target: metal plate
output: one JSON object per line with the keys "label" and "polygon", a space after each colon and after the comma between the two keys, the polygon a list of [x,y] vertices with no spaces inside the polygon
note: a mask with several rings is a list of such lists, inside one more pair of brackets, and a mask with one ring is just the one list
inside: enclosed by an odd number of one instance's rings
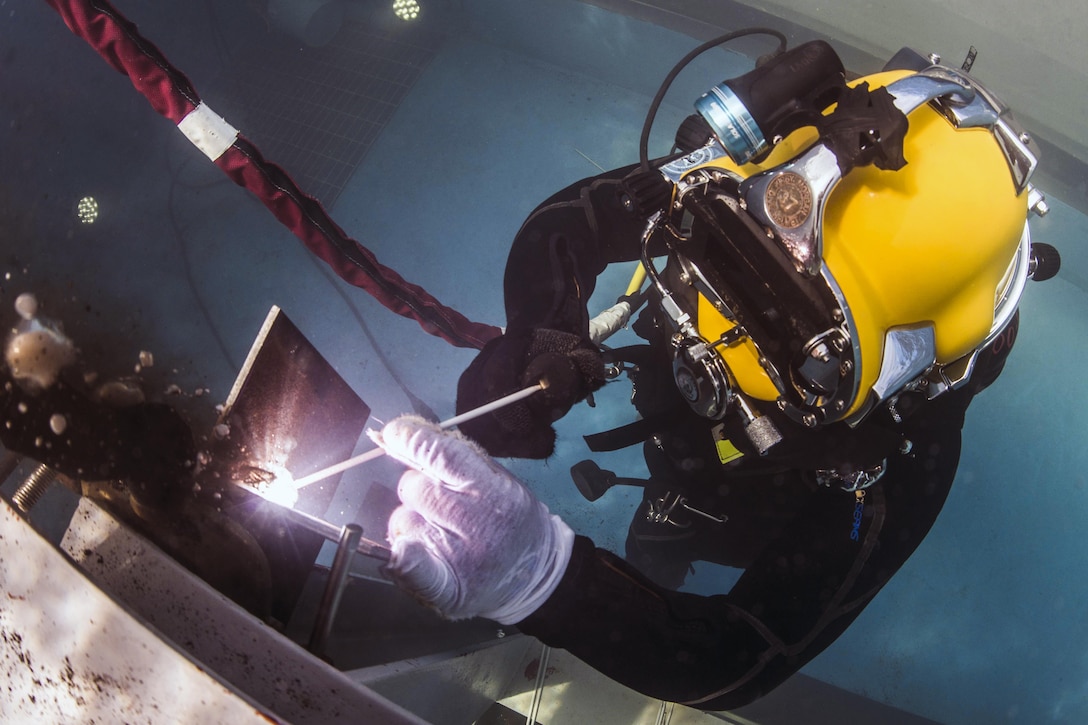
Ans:
{"label": "metal plate", "polygon": [[[371,409],[364,403],[278,307],[272,307],[226,402],[217,430],[226,435],[213,444],[210,474],[220,479],[243,480],[269,468],[284,467],[297,478],[349,458],[362,433]],[[268,557],[272,572],[272,616],[281,622],[287,622],[325,538],[289,523],[277,506],[238,488],[224,503],[223,512],[243,525],[256,539]],[[334,476],[301,490],[295,509],[323,518],[341,477]]]}

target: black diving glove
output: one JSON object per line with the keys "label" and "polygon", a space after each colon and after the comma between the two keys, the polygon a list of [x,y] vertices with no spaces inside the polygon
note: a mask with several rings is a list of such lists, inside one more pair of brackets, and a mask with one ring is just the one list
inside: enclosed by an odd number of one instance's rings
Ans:
{"label": "black diving glove", "polygon": [[587,340],[576,335],[555,330],[538,328],[534,329],[512,330],[488,343],[460,377],[457,396],[457,413],[462,413],[544,380],[547,388],[526,399],[460,425],[461,431],[484,447],[492,456],[546,459],[553,453],[556,435],[551,424],[566,414],[574,404],[582,400],[605,383],[604,366],[597,348]]}

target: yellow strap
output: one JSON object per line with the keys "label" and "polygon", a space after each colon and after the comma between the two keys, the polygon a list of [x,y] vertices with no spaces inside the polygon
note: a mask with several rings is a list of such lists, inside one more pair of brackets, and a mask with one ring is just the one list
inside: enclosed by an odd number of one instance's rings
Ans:
{"label": "yellow strap", "polygon": [[729,439],[724,440],[718,440],[715,442],[718,455],[721,463],[725,464],[737,459],[744,455]]}

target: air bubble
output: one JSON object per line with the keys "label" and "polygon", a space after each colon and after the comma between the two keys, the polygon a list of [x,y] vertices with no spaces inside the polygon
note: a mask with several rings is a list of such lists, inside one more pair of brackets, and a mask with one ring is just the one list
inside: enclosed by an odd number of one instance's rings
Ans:
{"label": "air bubble", "polygon": [[35,296],[30,293],[23,293],[18,296],[15,301],[15,309],[21,318],[28,321],[32,319],[37,315],[38,307],[38,302]]}
{"label": "air bubble", "polygon": [[50,429],[57,435],[61,435],[66,430],[68,423],[67,419],[63,414],[57,413],[51,416],[49,421]]}

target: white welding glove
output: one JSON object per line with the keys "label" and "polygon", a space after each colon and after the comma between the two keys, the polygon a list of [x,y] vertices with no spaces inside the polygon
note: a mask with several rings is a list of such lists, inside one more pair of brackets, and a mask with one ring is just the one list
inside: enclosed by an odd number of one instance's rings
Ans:
{"label": "white welding glove", "polygon": [[446,430],[413,415],[395,419],[371,437],[390,455],[410,467],[399,481],[398,494],[403,504],[394,511],[387,528],[393,554],[388,569],[398,584],[450,620],[482,616],[506,625],[519,622],[539,608],[557,587],[569,563],[574,539],[573,531],[519,481],[479,447],[459,433]]}

